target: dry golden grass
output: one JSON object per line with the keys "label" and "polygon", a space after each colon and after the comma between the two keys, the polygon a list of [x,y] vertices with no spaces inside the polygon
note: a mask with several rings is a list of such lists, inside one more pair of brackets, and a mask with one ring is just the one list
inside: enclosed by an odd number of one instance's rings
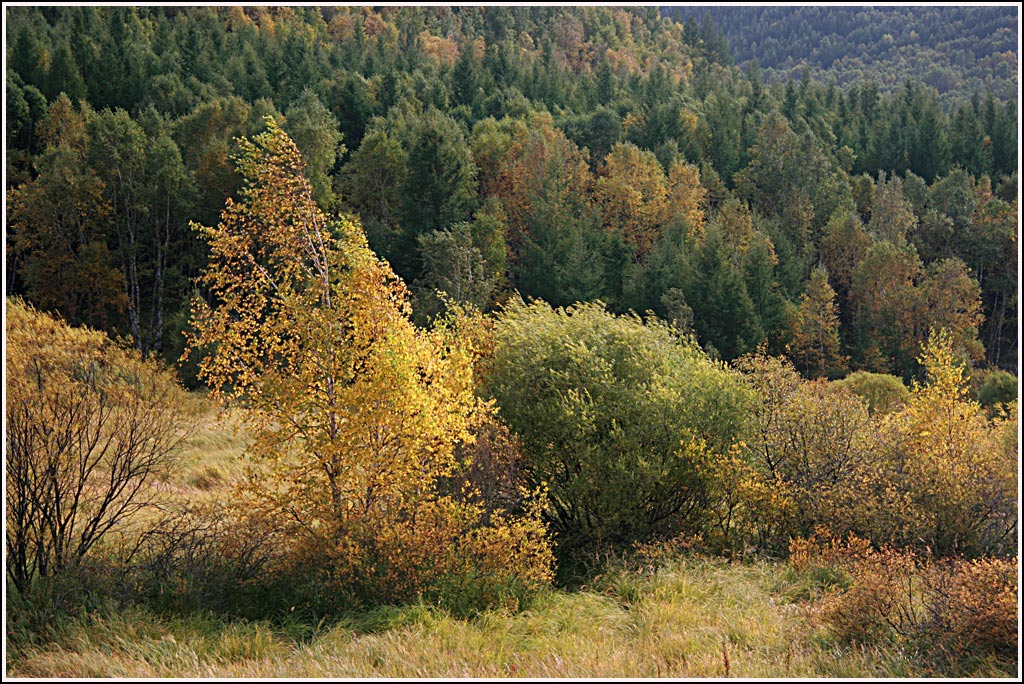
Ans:
{"label": "dry golden grass", "polygon": [[[427,606],[379,609],[322,627],[222,621],[210,616],[161,618],[147,612],[130,610],[67,622],[56,629],[49,644],[16,646],[9,651],[8,675],[22,677],[200,677],[239,678],[298,677],[522,677],[545,678],[649,677],[684,678],[717,677],[912,677],[929,675],[896,649],[841,647],[814,626],[806,604],[791,602],[795,581],[782,565],[689,558],[672,562],[646,576],[624,573],[602,590],[550,591],[539,597],[529,609],[513,615],[494,610],[464,621]],[[986,664],[974,676],[1008,677],[1015,673]]]}
{"label": "dry golden grass", "polygon": [[180,489],[190,490],[189,495],[220,489],[224,485],[229,485],[242,477],[244,473],[243,453],[253,440],[246,431],[237,412],[229,410],[222,411],[213,406],[202,395],[194,395],[190,398],[195,404],[191,407],[197,419],[197,427],[184,444],[180,454],[179,470],[171,474],[168,483]]}

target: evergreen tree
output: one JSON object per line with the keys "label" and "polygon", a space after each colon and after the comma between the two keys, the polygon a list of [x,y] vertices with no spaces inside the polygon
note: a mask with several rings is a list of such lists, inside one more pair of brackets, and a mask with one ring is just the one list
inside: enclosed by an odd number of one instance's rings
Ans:
{"label": "evergreen tree", "polygon": [[61,95],[51,106],[42,127],[45,150],[36,159],[38,175],[30,181],[10,191],[7,196],[9,213],[8,255],[14,259],[13,275],[18,290],[42,309],[57,313],[72,325],[86,325],[99,329],[109,329],[118,324],[126,305],[123,275],[108,244],[112,239],[112,205],[104,198],[106,186],[87,162],[89,141],[84,114],[75,111],[66,95]]}
{"label": "evergreen tree", "polygon": [[312,89],[305,87],[298,99],[286,110],[285,127],[292,139],[299,148],[306,164],[306,174],[313,188],[314,198],[320,206],[328,210],[333,209],[337,200],[333,191],[331,178],[337,159],[346,152],[337,120],[323,104]]}
{"label": "evergreen tree", "polygon": [[64,92],[73,102],[77,102],[87,96],[87,87],[67,41],[62,41],[56,49],[47,75],[45,92],[49,101],[55,99],[59,93]]}
{"label": "evergreen tree", "polygon": [[411,127],[407,149],[409,175],[403,190],[403,214],[406,225],[416,232],[441,228],[469,216],[475,201],[475,184],[477,169],[463,130],[452,118],[432,109],[416,120]]}
{"label": "evergreen tree", "polygon": [[733,359],[750,351],[763,340],[763,332],[741,274],[728,258],[726,252],[727,246],[716,226],[709,226],[704,243],[697,255],[694,276],[685,291],[686,300],[692,308],[694,317],[694,328],[702,345],[713,350],[724,359]]}

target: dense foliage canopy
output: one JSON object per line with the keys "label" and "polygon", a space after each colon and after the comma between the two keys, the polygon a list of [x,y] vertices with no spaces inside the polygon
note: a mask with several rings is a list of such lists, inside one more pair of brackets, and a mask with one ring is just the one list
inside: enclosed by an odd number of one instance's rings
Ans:
{"label": "dense foliage canopy", "polygon": [[708,358],[688,339],[655,318],[646,322],[634,316],[616,317],[597,303],[554,309],[540,300],[529,304],[514,299],[500,313],[496,327],[497,348],[484,384],[497,400],[507,424],[522,436],[526,468],[534,479],[547,484],[550,498],[549,516],[563,560],[656,537],[698,532],[704,523],[709,495],[704,473],[708,461],[721,457],[743,433],[750,397],[740,376]]}
{"label": "dense foliage canopy", "polygon": [[714,45],[728,43],[727,56],[743,68],[756,61],[768,80],[796,76],[805,66],[817,78],[835,81],[843,88],[859,80],[874,80],[881,88],[897,86],[909,78],[936,88],[945,104],[950,105],[965,100],[973,90],[991,89],[1000,99],[1013,100],[1017,86],[1017,10],[1011,6],[970,7],[942,5],[905,7],[891,6],[776,6],[723,7],[677,6],[661,8],[663,13],[687,25],[689,29]]}

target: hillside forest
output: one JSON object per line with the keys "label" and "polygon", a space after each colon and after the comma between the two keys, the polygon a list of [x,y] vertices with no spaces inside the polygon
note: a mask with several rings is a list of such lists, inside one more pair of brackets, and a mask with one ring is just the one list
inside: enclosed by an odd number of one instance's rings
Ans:
{"label": "hillside forest", "polygon": [[836,82],[841,88],[872,77],[884,92],[893,91],[909,78],[936,89],[945,107],[952,108],[970,99],[972,93],[990,90],[1002,100],[1015,100],[1019,77],[1015,7],[1008,5],[982,7],[933,6],[901,7],[895,6],[795,7],[675,6],[662,8],[662,12],[683,24],[692,35],[702,35],[717,51],[721,60],[731,61],[745,70],[756,62],[768,81],[799,77],[805,69],[819,79]]}
{"label": "hillside forest", "polygon": [[[857,671],[948,676],[1011,673],[1017,668],[1019,164],[1016,42],[1004,8],[741,8],[759,21],[735,21],[732,7],[29,7],[6,8],[5,329],[8,661],[33,673],[40,644],[58,643],[99,609],[317,625],[393,605],[426,605],[460,619],[498,610],[513,617],[555,591],[596,592],[628,606],[643,594],[644,568],[690,562],[771,563],[788,600],[815,615],[806,677],[862,646],[886,662]],[[970,44],[929,28],[942,21],[984,37]],[[685,674],[676,660],[657,655],[658,674]],[[811,46],[831,30],[848,41]],[[215,465],[216,445],[239,445]]]}

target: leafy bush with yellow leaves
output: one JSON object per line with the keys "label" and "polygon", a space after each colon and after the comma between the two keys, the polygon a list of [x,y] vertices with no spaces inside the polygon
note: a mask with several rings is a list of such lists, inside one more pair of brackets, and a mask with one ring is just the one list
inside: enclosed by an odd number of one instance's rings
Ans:
{"label": "leafy bush with yellow leaves", "polygon": [[1017,471],[1016,410],[989,417],[979,404],[970,398],[964,367],[958,362],[950,335],[936,330],[924,346],[920,361],[927,374],[927,382],[915,385],[905,406],[882,417],[873,432],[870,454],[859,477],[863,504],[850,512],[861,519],[860,531],[876,542],[912,547],[937,555],[1001,555],[1014,551],[1017,527]]}
{"label": "leafy bush with yellow leaves", "polygon": [[[852,532],[875,543],[913,549],[924,555],[1004,555],[1013,551],[1017,528],[1017,405],[990,414],[970,398],[964,368],[958,363],[950,335],[938,330],[925,345],[920,361],[927,374],[926,383],[915,384],[904,401],[874,412],[842,382],[804,381],[786,360],[758,354],[739,359],[736,365],[745,373],[758,399],[752,412],[753,426],[743,457],[737,455],[712,463],[732,537],[771,551],[783,551],[790,537],[808,536],[820,524],[839,534]],[[758,491],[769,492],[771,497],[753,495]]]}
{"label": "leafy bush with yellow leaves", "polygon": [[745,489],[757,497],[739,503],[760,521],[753,527],[739,527],[736,533],[744,534],[760,547],[783,554],[790,537],[810,534],[816,525],[827,525],[834,530],[844,529],[857,519],[850,511],[857,506],[858,489],[856,478],[866,459],[871,426],[867,405],[847,389],[833,382],[803,380],[791,363],[783,358],[767,356],[763,351],[737,359],[736,365],[745,375],[758,400],[752,409],[753,426],[744,450],[747,473],[744,482],[731,485],[738,492]]}

